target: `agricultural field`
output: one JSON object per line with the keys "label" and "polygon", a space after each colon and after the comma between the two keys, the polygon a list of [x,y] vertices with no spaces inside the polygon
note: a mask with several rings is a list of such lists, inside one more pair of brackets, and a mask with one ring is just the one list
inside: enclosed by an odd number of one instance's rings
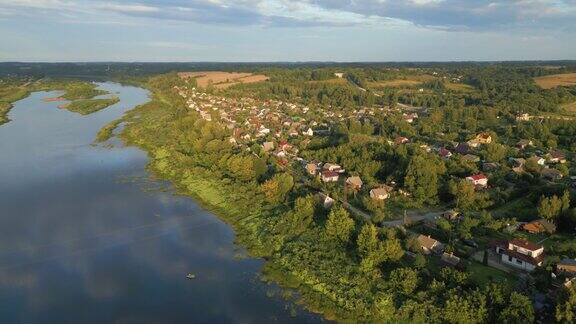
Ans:
{"label": "agricultural field", "polygon": [[399,79],[397,79],[375,82],[369,82],[369,86],[373,88],[377,88],[388,87],[394,88],[413,87],[421,85],[425,82],[430,81],[435,79],[435,77],[428,75],[419,75],[415,76],[411,76]]}
{"label": "agricultural field", "polygon": [[576,86],[576,73],[568,73],[564,74],[558,74],[550,75],[539,77],[533,78],[537,85],[544,89],[550,89],[555,88],[561,86]]}
{"label": "agricultural field", "polygon": [[265,81],[269,79],[267,76],[263,75],[248,73],[227,72],[215,71],[211,71],[207,72],[184,72],[177,74],[182,78],[195,78],[198,86],[202,88],[207,88],[210,84],[219,89],[224,89],[237,84],[253,83]]}

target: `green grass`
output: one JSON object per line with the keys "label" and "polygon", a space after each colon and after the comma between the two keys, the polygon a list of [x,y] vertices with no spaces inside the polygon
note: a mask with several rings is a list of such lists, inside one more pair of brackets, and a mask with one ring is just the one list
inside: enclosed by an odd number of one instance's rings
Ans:
{"label": "green grass", "polygon": [[470,279],[477,284],[482,287],[486,285],[491,282],[503,283],[509,286],[513,285],[516,281],[516,277],[514,275],[510,274],[498,269],[486,266],[478,262],[474,261],[470,261],[467,267],[467,271],[470,275]]}
{"label": "green grass", "polygon": [[66,99],[71,100],[90,99],[100,95],[106,94],[107,92],[103,90],[96,89],[97,86],[95,84],[82,82],[74,82],[66,85],[65,88],[65,94],[61,96]]}
{"label": "green grass", "polygon": [[119,119],[111,122],[106,125],[101,129],[99,131],[97,134],[96,138],[96,142],[104,142],[108,140],[113,136],[113,132],[118,126],[122,121]]}
{"label": "green grass", "polygon": [[527,199],[523,197],[509,202],[499,207],[492,211],[495,216],[500,217],[514,217],[518,220],[529,220],[533,219],[536,213],[535,207],[532,202]]}
{"label": "green grass", "polygon": [[93,99],[77,100],[72,102],[64,107],[66,109],[73,112],[79,113],[83,115],[87,115],[98,111],[108,107],[118,102],[119,102],[119,98],[115,97],[108,99]]}

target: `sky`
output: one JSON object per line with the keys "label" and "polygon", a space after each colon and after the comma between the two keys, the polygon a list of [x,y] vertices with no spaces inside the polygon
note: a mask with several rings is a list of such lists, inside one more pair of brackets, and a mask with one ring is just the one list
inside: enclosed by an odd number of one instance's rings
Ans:
{"label": "sky", "polygon": [[343,62],[376,61],[480,61],[576,59],[576,0],[310,0],[23,0],[0,0],[0,61],[28,61],[59,62],[66,61],[231,62],[326,61]]}

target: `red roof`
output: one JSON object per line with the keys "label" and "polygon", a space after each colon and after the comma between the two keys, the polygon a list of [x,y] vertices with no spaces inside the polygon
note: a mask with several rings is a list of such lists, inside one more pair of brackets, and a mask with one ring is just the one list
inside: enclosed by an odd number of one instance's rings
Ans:
{"label": "red roof", "polygon": [[338,177],[339,175],[339,173],[332,171],[326,170],[322,172],[322,176],[325,177]]}
{"label": "red roof", "polygon": [[475,181],[486,179],[488,178],[483,174],[477,174],[475,175],[470,176],[467,178],[470,178]]}

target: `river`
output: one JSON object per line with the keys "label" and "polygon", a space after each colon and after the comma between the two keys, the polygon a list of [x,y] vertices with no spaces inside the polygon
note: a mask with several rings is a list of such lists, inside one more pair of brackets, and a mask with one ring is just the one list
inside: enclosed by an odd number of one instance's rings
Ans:
{"label": "river", "polygon": [[[119,117],[126,111],[148,100],[148,93],[143,89],[111,83],[101,83],[100,87],[118,95],[121,102],[86,117],[58,108],[59,102],[44,102],[44,98],[57,96],[58,92],[37,92],[15,104],[8,117],[13,121],[0,127],[0,322],[85,323],[119,322],[136,323],[309,323],[322,321],[318,315],[311,314],[280,298],[280,288],[260,281],[263,260],[246,257],[245,251],[234,243],[234,234],[230,227],[189,198],[174,195],[167,184],[150,180],[145,170],[146,154],[139,149],[123,147],[116,139],[113,145],[91,145],[98,130],[107,123]],[[186,280],[187,273],[195,273],[196,279]]]}

